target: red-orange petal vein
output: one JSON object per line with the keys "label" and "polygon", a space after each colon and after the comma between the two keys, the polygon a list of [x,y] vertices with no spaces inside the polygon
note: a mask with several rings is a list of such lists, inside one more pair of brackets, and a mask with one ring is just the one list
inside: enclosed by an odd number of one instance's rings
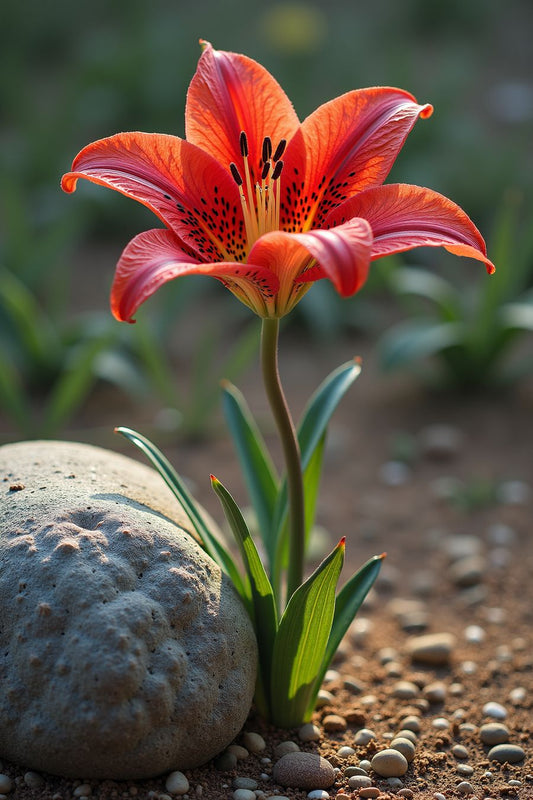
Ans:
{"label": "red-orange petal vein", "polygon": [[223,282],[251,307],[259,313],[265,309],[266,304],[276,292],[279,284],[277,277],[266,267],[230,262],[201,263],[183,250],[181,241],[172,231],[165,229],[153,229],[137,235],[126,247],[118,263],[111,293],[111,306],[114,316],[121,321],[131,321],[138,307],[165,283],[176,278],[194,274],[208,275],[217,278]]}
{"label": "red-orange petal vein", "polygon": [[403,184],[389,184],[364,191],[352,198],[330,214],[327,220],[328,224],[337,225],[353,216],[363,217],[370,223],[373,232],[372,259],[378,258],[388,254],[396,253],[422,246],[441,246],[457,255],[470,257],[485,262],[488,273],[494,272],[494,266],[488,257],[485,243],[481,234],[467,214],[456,204],[442,195],[430,189]]}

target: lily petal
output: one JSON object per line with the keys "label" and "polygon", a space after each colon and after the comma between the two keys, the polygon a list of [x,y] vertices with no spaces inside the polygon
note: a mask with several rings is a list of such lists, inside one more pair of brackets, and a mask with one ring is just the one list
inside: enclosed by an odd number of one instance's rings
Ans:
{"label": "lily petal", "polygon": [[285,157],[282,181],[286,198],[282,207],[282,225],[289,230],[296,230],[306,218],[306,228],[321,227],[328,212],[358,192],[382,184],[389,172],[407,136],[419,116],[426,118],[432,114],[432,105],[419,105],[411,94],[397,88],[378,87],[352,91],[322,105],[306,119],[288,145]]}
{"label": "lily petal", "polygon": [[266,305],[278,288],[279,280],[267,267],[231,262],[201,263],[184,250],[181,241],[172,231],[165,229],[153,229],[137,235],[126,247],[118,263],[111,292],[111,307],[113,315],[119,320],[132,322],[133,315],[141,304],[151,296],[163,284],[173,279],[192,274],[208,275],[219,279],[244,302],[258,313],[264,312]]}
{"label": "lily petal", "polygon": [[372,259],[422,246],[440,246],[457,255],[470,257],[482,261],[485,265],[489,274],[495,271],[494,265],[487,257],[486,245],[480,232],[468,216],[460,207],[444,196],[430,189],[403,184],[391,184],[367,190],[348,200],[327,217],[328,224],[337,225],[354,216],[366,219],[371,225],[374,237],[372,249]]}
{"label": "lily petal", "polygon": [[186,139],[213,155],[220,164],[227,168],[231,162],[242,163],[242,155],[239,144],[240,134],[244,131],[247,136],[251,171],[254,181],[259,177],[263,141],[265,136],[270,136],[274,149],[281,139],[289,140],[299,127],[299,120],[287,95],[269,72],[255,61],[243,55],[215,50],[208,42],[202,42],[204,49],[188,91],[186,109]]}
{"label": "lily petal", "polygon": [[223,169],[210,155],[194,145],[170,135],[133,132],[118,134],[95,142],[85,147],[75,158],[71,171],[63,176],[61,186],[67,192],[74,192],[79,178],[114,189],[148,207],[170,228],[174,231],[200,260],[228,260],[241,257],[244,250],[244,230],[232,221],[233,217],[241,219],[241,207],[238,190],[228,171]]}
{"label": "lily petal", "polygon": [[279,277],[279,288],[274,300],[273,314],[281,316],[287,314],[313,282],[327,276],[341,296],[350,296],[361,288],[368,274],[372,244],[372,233],[370,225],[363,219],[353,219],[343,225],[327,230],[314,230],[307,233],[293,233],[275,231],[265,234],[256,241],[249,255],[249,263],[270,268]]}

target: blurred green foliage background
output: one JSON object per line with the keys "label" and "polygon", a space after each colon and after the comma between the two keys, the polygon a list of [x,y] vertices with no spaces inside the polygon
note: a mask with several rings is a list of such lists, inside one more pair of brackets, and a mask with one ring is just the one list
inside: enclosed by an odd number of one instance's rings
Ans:
{"label": "blurred green foliage background", "polygon": [[[525,225],[533,207],[533,5],[530,0],[401,0],[288,2],[257,0],[94,0],[87,2],[4,0],[0,30],[0,104],[2,117],[0,179],[1,226],[0,270],[0,371],[4,376],[4,391],[0,377],[0,406],[19,409],[19,426],[29,411],[20,412],[21,399],[40,386],[45,395],[64,372],[72,343],[88,345],[86,367],[97,375],[103,349],[124,346],[93,318],[84,331],[67,326],[70,319],[88,306],[82,290],[94,279],[97,298],[105,298],[116,258],[130,237],[154,224],[148,210],[114,193],[84,184],[73,198],[59,190],[59,178],[86,143],[122,130],[158,131],[182,135],[185,94],[200,54],[199,38],[209,39],[216,48],[243,52],[264,64],[284,86],[302,119],[321,103],[355,87],[395,84],[412,92],[420,102],[432,102],[436,111],[429,121],[417,124],[388,179],[426,185],[449,196],[464,207],[486,234],[491,228],[508,193],[520,198]],[[26,328],[37,315],[44,314],[58,348],[52,363],[35,366],[35,356],[18,339],[30,336]],[[76,397],[51,414],[56,429],[80,401],[91,381],[80,381]],[[155,336],[164,340],[176,311],[168,298]],[[104,271],[93,263],[95,245],[109,248]],[[25,307],[19,293],[27,292]],[[13,278],[20,283],[14,295]]]}

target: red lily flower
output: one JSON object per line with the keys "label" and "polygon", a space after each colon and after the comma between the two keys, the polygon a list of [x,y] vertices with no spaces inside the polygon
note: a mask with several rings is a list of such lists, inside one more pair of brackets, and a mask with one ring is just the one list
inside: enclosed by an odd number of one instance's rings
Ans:
{"label": "red lily flower", "polygon": [[301,124],[281,87],[263,67],[243,55],[215,50],[206,42],[188,92],[186,108],[186,140],[168,135],[135,132],[118,134],[89,144],[75,158],[71,171],[62,177],[62,188],[73,193],[78,177],[107,186],[143,203],[159,217],[166,227],[141,233],[126,247],[118,263],[111,294],[112,313],[119,319],[130,321],[137,308],[165,282],[189,274],[205,274],[217,278],[261,317],[280,317],[289,312],[316,279],[328,278],[343,297],[360,290],[373,259],[420,246],[442,246],[454,253],[484,261],[489,272],[493,271],[482,236],[467,215],[450,200],[428,189],[407,185],[382,185],[416,119],[433,113],[430,105],[418,105],[413,96],[400,89],[381,87],[351,91],[321,106]]}

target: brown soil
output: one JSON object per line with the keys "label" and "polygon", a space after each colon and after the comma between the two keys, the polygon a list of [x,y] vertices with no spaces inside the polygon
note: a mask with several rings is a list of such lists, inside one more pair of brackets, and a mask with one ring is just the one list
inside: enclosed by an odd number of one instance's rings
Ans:
{"label": "brown soil", "polygon": [[[533,494],[531,451],[533,439],[533,396],[527,387],[509,397],[483,395],[472,399],[428,396],[409,380],[385,378],[376,372],[371,353],[365,356],[363,372],[335,416],[331,426],[318,522],[329,532],[323,548],[346,535],[346,577],[371,555],[387,551],[387,558],[373,596],[360,612],[357,633],[347,637],[332,668],[336,671],[326,689],[333,695],[330,703],[316,712],[314,720],[322,732],[319,742],[300,746],[328,757],[341,771],[328,796],[357,797],[342,772],[385,746],[405,715],[413,713],[422,718],[415,758],[402,780],[402,791],[370,772],[382,800],[409,797],[432,800],[438,791],[446,798],[469,797],[456,788],[465,779],[473,786],[473,798],[533,798],[533,583],[533,550],[530,534]],[[208,476],[213,471],[242,502],[246,499],[229,440],[217,422],[214,436],[207,441],[181,444],[156,437],[179,470],[190,478],[197,498],[214,514],[220,517],[216,499],[212,496]],[[246,727],[265,736],[266,751],[242,760],[232,772],[217,771],[213,763],[186,773],[191,785],[189,797],[213,800],[233,797],[232,779],[237,775],[255,777],[267,796],[278,794],[301,800],[308,791],[284,789],[258,776],[271,773],[276,742],[291,738],[298,742],[297,732],[274,730],[252,715]],[[309,394],[332,368],[353,355],[354,343],[319,349],[312,343],[287,339],[280,359],[290,404],[298,413]],[[490,700],[505,705],[511,742],[524,748],[527,758],[515,765],[490,762],[477,732],[484,719],[481,707]],[[102,427],[72,431],[68,437],[106,445],[134,455],[125,442],[101,433],[114,424],[130,425],[150,433],[151,411],[126,411],[118,404],[110,405],[106,394],[105,414],[92,407],[85,420]],[[419,633],[453,632],[457,640],[448,666],[433,668],[413,665],[404,650],[409,636]],[[486,565],[483,573],[470,579],[470,586],[457,586],[451,572],[446,547],[464,535],[477,538]],[[420,432],[432,423],[446,423],[458,429],[464,439],[456,453],[439,458],[415,449]],[[66,800],[74,796],[75,784],[47,776],[45,786],[31,791],[22,780],[27,767],[3,763],[2,771],[16,780],[15,797]],[[164,778],[138,782],[91,782],[93,797],[157,798],[165,793]],[[379,470],[405,445],[415,445],[406,482],[396,486],[386,485]],[[253,369],[240,382],[251,406],[268,430],[269,421],[258,375]],[[436,480],[449,477],[460,479],[463,489],[453,502],[436,496]],[[502,502],[496,490],[508,480],[523,481],[531,491]],[[445,702],[435,705],[424,700],[423,687],[438,680],[447,687]],[[411,700],[398,699],[393,690],[400,679],[414,682],[421,692]],[[354,735],[361,726],[373,729],[377,737],[368,746],[355,746]],[[479,625],[487,635],[481,643],[468,642],[464,632],[468,625]],[[333,713],[347,720],[344,730],[325,731],[325,718]],[[455,743],[465,745],[468,757],[459,761],[451,752]],[[355,754],[343,760],[336,753],[342,745],[354,746]],[[407,620],[400,617],[401,601],[416,601],[416,608],[407,609]],[[381,649],[394,648],[393,667],[387,666]],[[451,724],[447,730],[435,728],[432,721],[443,716]],[[525,690],[523,699],[509,696],[519,686]],[[501,542],[496,525],[509,526]],[[460,773],[465,763],[474,769],[469,777]],[[345,689],[346,679],[356,684]],[[275,437],[269,438],[276,453]]]}

